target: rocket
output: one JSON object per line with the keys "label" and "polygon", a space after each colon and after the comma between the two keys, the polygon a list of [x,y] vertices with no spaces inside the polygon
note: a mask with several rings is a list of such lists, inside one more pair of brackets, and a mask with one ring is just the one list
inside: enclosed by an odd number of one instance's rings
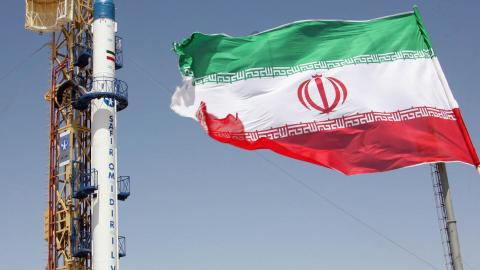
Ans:
{"label": "rocket", "polygon": [[91,100],[91,165],[97,172],[98,189],[97,196],[92,198],[92,270],[119,270],[119,262],[117,184],[117,130],[116,126],[118,83],[115,77],[115,43],[116,33],[115,6],[113,0],[94,0],[94,19],[92,28],[93,38],[93,80],[91,94],[97,93],[99,97]]}

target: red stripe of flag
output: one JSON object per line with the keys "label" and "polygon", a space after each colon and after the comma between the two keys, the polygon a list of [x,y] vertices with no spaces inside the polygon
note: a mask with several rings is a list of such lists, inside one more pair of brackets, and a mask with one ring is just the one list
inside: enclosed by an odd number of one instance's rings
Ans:
{"label": "red stripe of flag", "polygon": [[110,56],[107,56],[107,60],[111,60],[111,61],[115,62],[115,58]]}
{"label": "red stripe of flag", "polygon": [[470,139],[465,143],[467,132],[458,109],[452,109],[458,122],[431,116],[421,117],[403,121],[381,121],[371,122],[356,126],[340,128],[332,130],[319,130],[315,132],[277,138],[264,137],[258,138],[254,141],[247,140],[248,135],[240,118],[230,114],[224,118],[218,118],[207,112],[206,106],[202,105],[197,115],[200,122],[206,126],[210,136],[218,141],[249,150],[262,149],[269,149],[282,155],[316,164],[337,170],[347,175],[381,172],[424,163],[458,161],[464,162],[478,167],[480,163]]}

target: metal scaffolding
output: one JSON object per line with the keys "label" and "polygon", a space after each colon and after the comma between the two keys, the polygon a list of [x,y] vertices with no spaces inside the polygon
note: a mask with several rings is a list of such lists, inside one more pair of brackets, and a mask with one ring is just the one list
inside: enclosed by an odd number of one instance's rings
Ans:
{"label": "metal scaffolding", "polygon": [[[87,62],[82,62],[91,47],[91,37],[90,26],[93,20],[92,0],[75,0],[73,1],[58,1],[55,24],[52,34],[51,47],[51,88],[47,91],[45,98],[50,104],[50,149],[49,192],[48,213],[45,220],[46,226],[45,237],[48,243],[48,257],[47,270],[91,270],[90,240],[91,228],[91,193],[86,196],[74,196],[75,192],[83,185],[92,169],[90,165],[90,109],[78,110],[74,107],[75,102],[92,79],[91,74],[91,63]],[[29,2],[32,8],[41,6],[41,1],[27,1],[27,24],[29,14],[35,14],[35,10],[28,10]],[[58,12],[59,8],[66,9],[61,3],[69,5],[71,17],[66,19],[63,13]]]}

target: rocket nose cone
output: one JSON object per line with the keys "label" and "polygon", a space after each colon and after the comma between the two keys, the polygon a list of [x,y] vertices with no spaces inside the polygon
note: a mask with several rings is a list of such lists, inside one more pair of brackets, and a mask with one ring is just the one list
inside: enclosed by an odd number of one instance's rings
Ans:
{"label": "rocket nose cone", "polygon": [[113,0],[95,0],[94,5],[94,19],[104,18],[115,19],[115,5]]}
{"label": "rocket nose cone", "polygon": [[96,3],[101,4],[99,3],[106,4],[112,4],[115,2],[112,0],[95,0],[94,3],[94,4],[98,4]]}

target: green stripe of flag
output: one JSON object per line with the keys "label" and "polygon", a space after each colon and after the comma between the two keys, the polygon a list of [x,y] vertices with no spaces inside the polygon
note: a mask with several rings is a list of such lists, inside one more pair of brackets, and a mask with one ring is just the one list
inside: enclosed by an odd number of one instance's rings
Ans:
{"label": "green stripe of flag", "polygon": [[192,75],[196,78],[219,73],[234,73],[254,68],[273,67],[291,67],[318,61],[327,61],[347,59],[362,55],[377,55],[387,53],[405,51],[423,51],[431,49],[429,39],[424,30],[417,11],[366,21],[302,21],[283,26],[251,36],[235,37],[220,34],[214,35],[195,33],[189,38],[179,44],[174,44],[174,50],[179,56],[180,69],[184,75]]}
{"label": "green stripe of flag", "polygon": [[113,55],[111,56],[115,56],[115,52],[108,50],[106,50],[107,53]]}

